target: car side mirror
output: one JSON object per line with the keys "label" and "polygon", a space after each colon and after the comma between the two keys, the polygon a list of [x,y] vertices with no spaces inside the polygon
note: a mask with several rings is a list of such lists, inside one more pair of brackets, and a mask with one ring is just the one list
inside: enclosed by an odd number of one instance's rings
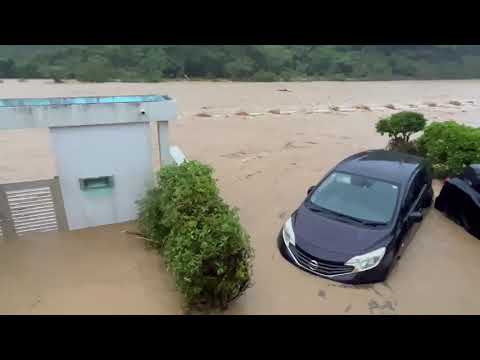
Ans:
{"label": "car side mirror", "polygon": [[309,187],[307,191],[307,195],[309,195],[315,188],[315,186],[310,186],[312,187]]}
{"label": "car side mirror", "polygon": [[418,211],[415,211],[411,213],[410,212],[409,219],[416,223],[422,221],[423,217],[423,215],[422,213]]}

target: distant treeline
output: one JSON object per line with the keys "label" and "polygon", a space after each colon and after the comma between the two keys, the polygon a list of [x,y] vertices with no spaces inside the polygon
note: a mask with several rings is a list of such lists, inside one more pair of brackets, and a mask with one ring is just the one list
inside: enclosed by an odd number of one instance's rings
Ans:
{"label": "distant treeline", "polygon": [[181,78],[196,79],[225,79],[251,81],[327,80],[368,80],[480,78],[480,46],[432,45],[154,45],[68,45],[62,46],[2,45],[0,49],[0,78],[47,78],[102,82],[115,80],[128,81],[158,81]]}

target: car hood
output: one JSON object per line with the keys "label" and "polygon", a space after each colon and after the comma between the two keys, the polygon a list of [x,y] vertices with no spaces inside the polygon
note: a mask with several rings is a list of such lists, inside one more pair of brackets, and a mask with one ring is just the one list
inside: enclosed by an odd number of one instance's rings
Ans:
{"label": "car hood", "polygon": [[344,262],[353,256],[365,253],[374,249],[385,245],[389,238],[390,229],[375,227],[370,228],[344,222],[345,221],[335,219],[321,213],[312,211],[303,205],[297,211],[293,227],[295,235],[296,246],[315,257],[326,260]]}

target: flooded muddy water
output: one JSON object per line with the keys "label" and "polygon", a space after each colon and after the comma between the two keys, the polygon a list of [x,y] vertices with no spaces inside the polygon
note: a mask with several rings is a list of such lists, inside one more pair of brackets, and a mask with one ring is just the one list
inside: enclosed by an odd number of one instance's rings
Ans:
{"label": "flooded muddy water", "polygon": [[[31,80],[26,82],[6,81],[0,85],[0,98],[13,97],[85,96],[92,95],[167,94],[177,99],[180,116],[171,129],[171,142],[181,147],[189,158],[203,161],[214,166],[222,194],[230,204],[239,208],[242,223],[250,234],[255,253],[253,286],[228,310],[230,314],[480,314],[480,291],[476,283],[480,275],[480,242],[432,208],[417,229],[409,246],[385,283],[366,286],[346,286],[305,273],[285,261],[277,251],[275,240],[282,224],[303,199],[309,186],[316,183],[336,163],[355,152],[385,146],[386,139],[375,133],[374,123],[380,118],[395,111],[381,107],[390,103],[399,108],[412,103],[432,121],[453,119],[478,126],[480,121],[479,81],[438,81],[273,83],[183,82],[148,84],[55,84],[42,80]],[[121,232],[127,225],[118,224],[66,233],[41,234],[0,245],[0,313],[181,313],[181,299],[159,256],[145,248],[140,240]],[[55,175],[55,162],[50,150],[47,130],[0,130],[0,183],[51,177]],[[372,110],[320,112],[332,105],[350,109],[360,104],[368,105]],[[447,106],[450,100],[463,101],[464,107]],[[435,102],[436,106],[421,106],[425,102]],[[256,116],[234,115],[242,111]],[[195,116],[205,111],[210,117]],[[291,92],[278,92],[282,88],[288,88]],[[280,109],[280,113],[270,113],[271,109]]]}

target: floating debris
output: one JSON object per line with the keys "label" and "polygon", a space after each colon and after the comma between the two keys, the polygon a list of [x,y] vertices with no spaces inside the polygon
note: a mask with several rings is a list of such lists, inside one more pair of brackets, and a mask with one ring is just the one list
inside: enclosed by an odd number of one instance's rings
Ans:
{"label": "floating debris", "polygon": [[450,103],[449,104],[457,106],[461,106],[463,104],[459,101],[453,100],[448,102]]}
{"label": "floating debris", "polygon": [[355,109],[367,111],[371,111],[371,108],[369,106],[362,104],[354,106]]}
{"label": "floating debris", "polygon": [[396,107],[392,104],[388,104],[383,107],[393,110],[396,110]]}
{"label": "floating debris", "polygon": [[277,89],[277,91],[282,92],[292,92],[292,91],[286,88],[281,88],[283,89]]}
{"label": "floating debris", "polygon": [[244,111],[240,111],[236,113],[235,114],[235,115],[242,116],[246,116],[250,115],[246,112]]}
{"label": "floating debris", "polygon": [[331,105],[330,107],[329,105],[329,109],[333,111],[338,111],[341,109],[337,106]]}
{"label": "floating debris", "polygon": [[430,107],[435,107],[438,105],[434,102],[425,102],[424,104]]}
{"label": "floating debris", "polygon": [[259,174],[263,172],[260,170],[255,172],[254,172],[246,175],[245,178],[247,179],[257,174]]}
{"label": "floating debris", "polygon": [[196,116],[201,117],[212,117],[212,115],[208,113],[204,112],[203,112],[196,114]]}
{"label": "floating debris", "polygon": [[274,114],[280,114],[281,112],[281,110],[279,109],[271,109],[273,110],[269,110],[268,112]]}

